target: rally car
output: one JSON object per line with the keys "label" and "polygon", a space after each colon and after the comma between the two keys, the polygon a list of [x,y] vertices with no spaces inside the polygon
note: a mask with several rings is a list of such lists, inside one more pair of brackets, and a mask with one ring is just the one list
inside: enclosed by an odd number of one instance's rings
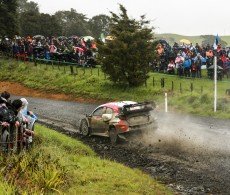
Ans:
{"label": "rally car", "polygon": [[109,137],[112,144],[117,142],[119,136],[129,132],[150,130],[148,129],[156,128],[156,118],[152,115],[152,111],[156,108],[155,102],[142,102],[140,103],[132,101],[120,101],[118,102],[111,102],[101,105],[94,109],[92,113],[86,115],[86,117],[80,120],[80,132],[83,136],[92,135],[96,135]]}

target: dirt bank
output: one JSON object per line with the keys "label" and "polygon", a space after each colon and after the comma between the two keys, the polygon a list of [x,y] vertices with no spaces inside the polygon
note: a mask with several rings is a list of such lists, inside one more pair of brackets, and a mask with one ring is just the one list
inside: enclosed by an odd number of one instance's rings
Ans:
{"label": "dirt bank", "polygon": [[55,93],[43,92],[39,90],[30,89],[19,83],[11,82],[0,82],[0,92],[5,91],[7,91],[13,95],[21,96],[21,95],[29,97],[34,97],[45,98],[55,100],[59,100],[72,101],[84,103],[100,103],[101,101],[93,99],[89,99],[85,98],[75,97],[61,93]]}

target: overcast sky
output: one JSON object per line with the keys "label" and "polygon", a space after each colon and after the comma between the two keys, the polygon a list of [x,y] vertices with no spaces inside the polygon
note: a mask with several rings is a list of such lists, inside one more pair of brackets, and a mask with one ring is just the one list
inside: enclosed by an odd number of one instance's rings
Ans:
{"label": "overcast sky", "polygon": [[86,14],[85,15],[90,18],[97,15],[102,14],[110,15],[109,10],[119,15],[119,3],[125,6],[129,17],[139,19],[141,15],[145,14],[148,20],[152,21],[151,25],[155,27],[155,33],[173,33],[183,35],[188,35],[192,36],[199,35],[230,35],[230,1],[226,0],[32,0],[39,5],[40,12],[45,13],[53,14],[57,11],[61,11],[65,10],[70,11],[71,8],[75,9],[78,13]]}

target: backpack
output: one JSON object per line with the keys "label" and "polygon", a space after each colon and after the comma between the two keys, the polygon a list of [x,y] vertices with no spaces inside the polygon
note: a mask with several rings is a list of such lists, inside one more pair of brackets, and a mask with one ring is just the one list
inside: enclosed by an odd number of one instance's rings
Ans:
{"label": "backpack", "polygon": [[16,117],[13,111],[9,109],[3,105],[1,105],[0,108],[0,121],[4,122],[8,122],[8,123],[12,124],[16,122]]}

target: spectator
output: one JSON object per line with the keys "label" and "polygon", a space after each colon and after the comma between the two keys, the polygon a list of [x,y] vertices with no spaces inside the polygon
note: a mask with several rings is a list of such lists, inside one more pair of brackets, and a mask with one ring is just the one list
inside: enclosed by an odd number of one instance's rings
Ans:
{"label": "spectator", "polygon": [[192,78],[195,78],[197,74],[196,72],[197,70],[195,63],[192,63],[191,70],[191,74]]}
{"label": "spectator", "polygon": [[190,71],[192,63],[190,58],[186,57],[183,65],[184,69],[184,76],[186,77],[190,77],[191,76]]}
{"label": "spectator", "polygon": [[1,97],[5,98],[7,102],[10,102],[10,93],[6,91],[5,91],[1,93]]}
{"label": "spectator", "polygon": [[194,62],[196,66],[196,69],[197,77],[200,78],[202,77],[201,67],[202,65],[202,57],[199,52],[195,58],[194,57]]}
{"label": "spectator", "polygon": [[218,56],[217,59],[217,65],[222,67],[223,69],[223,64],[224,64],[220,56]]}
{"label": "spectator", "polygon": [[167,70],[168,73],[171,74],[175,74],[175,65],[173,60],[171,60],[168,65]]}
{"label": "spectator", "polygon": [[206,52],[206,57],[213,57],[214,55],[212,51],[213,50],[210,50]]}
{"label": "spectator", "polygon": [[201,52],[201,48],[197,42],[195,46],[196,52],[196,53],[200,53]]}
{"label": "spectator", "polygon": [[51,43],[51,45],[49,47],[50,53],[55,53],[57,51],[57,47],[53,44],[55,43]]}
{"label": "spectator", "polygon": [[175,61],[177,73],[177,75],[182,76],[183,74],[183,68],[184,58],[179,54],[181,53],[178,53],[176,58]]}

